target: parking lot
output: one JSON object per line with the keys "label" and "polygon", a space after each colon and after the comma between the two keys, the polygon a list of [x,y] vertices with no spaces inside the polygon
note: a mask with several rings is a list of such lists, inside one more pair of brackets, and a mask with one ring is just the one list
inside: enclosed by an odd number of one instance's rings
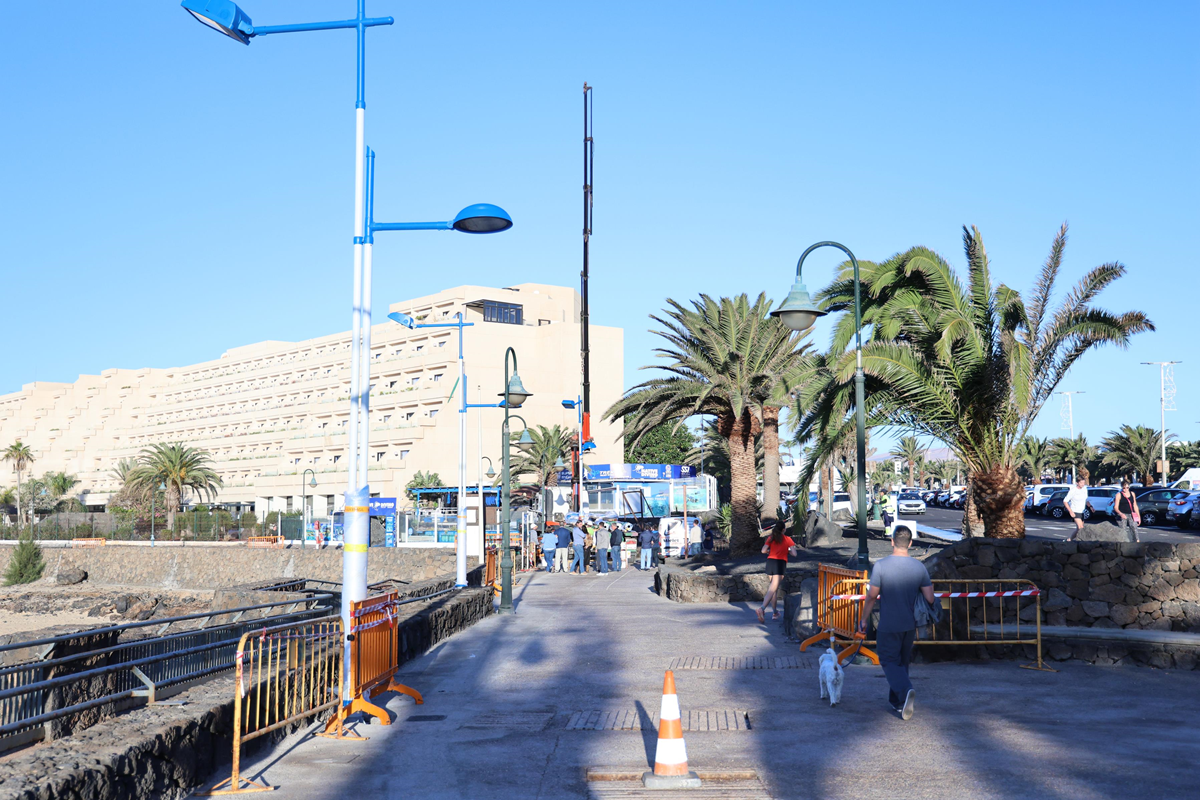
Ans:
{"label": "parking lot", "polygon": [[[1065,539],[1070,536],[1074,526],[1070,520],[1061,521],[1028,513],[1026,517],[1026,535],[1031,538]],[[1183,530],[1172,524],[1141,528],[1141,541],[1180,543],[1200,541],[1200,530]],[[924,524],[944,529],[959,530],[961,526],[962,511],[929,506],[926,514],[917,518]]]}

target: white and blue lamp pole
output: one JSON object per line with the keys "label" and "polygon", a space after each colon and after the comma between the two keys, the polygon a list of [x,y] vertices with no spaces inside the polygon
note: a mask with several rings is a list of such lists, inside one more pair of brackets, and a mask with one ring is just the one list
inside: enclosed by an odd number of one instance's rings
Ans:
{"label": "white and blue lamp pole", "polygon": [[[370,354],[371,232],[367,224],[367,152],[365,142],[365,34],[367,28],[393,24],[393,17],[367,18],[364,0],[357,0],[357,14],[355,19],[270,26],[255,26],[248,15],[231,0],[182,0],[181,6],[203,24],[246,45],[255,37],[271,34],[346,29],[356,30],[355,179],[353,245],[353,276],[351,366],[351,407],[343,557],[342,618],[346,630],[351,629],[350,603],[365,599],[367,590],[367,552],[369,541],[369,488],[367,484],[369,367]],[[492,206],[467,208],[454,221],[442,223],[401,223],[377,225],[374,230],[456,230],[474,233],[488,233],[506,229],[512,224],[507,214]]]}

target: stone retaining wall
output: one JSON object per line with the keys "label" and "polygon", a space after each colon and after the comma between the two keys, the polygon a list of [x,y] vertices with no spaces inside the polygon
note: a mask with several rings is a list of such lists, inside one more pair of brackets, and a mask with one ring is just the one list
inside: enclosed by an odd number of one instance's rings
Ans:
{"label": "stone retaining wall", "polygon": [[[770,579],[765,573],[733,574],[721,574],[713,568],[694,570],[664,564],[655,572],[655,590],[658,594],[676,602],[691,603],[720,602],[733,602],[762,599],[769,587]],[[780,590],[781,595],[799,591],[804,579],[815,576],[815,572],[788,569]]]}
{"label": "stone retaining wall", "polygon": [[[287,548],[260,548],[195,545],[180,547],[43,548],[46,569],[43,580],[55,580],[59,572],[77,566],[88,573],[87,584],[100,586],[155,587],[170,589],[213,589],[240,586],[259,579],[302,577],[340,582],[342,575],[342,553],[339,549]],[[450,548],[371,548],[368,560],[368,582],[396,578],[411,581],[422,581],[455,573],[455,553]],[[6,569],[13,547],[0,545],[0,574]],[[469,567],[478,564],[479,559],[469,559]]]}
{"label": "stone retaining wall", "polygon": [[[217,769],[227,770],[232,744],[232,678],[223,677],[178,695],[187,705],[163,705],[144,708],[99,723],[72,736],[14,754],[0,761],[0,800],[172,800],[188,796],[200,783],[216,779]],[[400,662],[407,661],[443,639],[490,614],[493,606],[491,589],[467,589],[453,595],[432,600],[427,607],[415,603],[410,617],[402,622]],[[247,744],[247,752],[283,737],[290,731],[282,730]],[[313,717],[294,727],[313,725]]]}
{"label": "stone retaining wall", "polygon": [[[1177,544],[1157,543],[1054,542],[1027,540],[967,539],[925,561],[933,579],[1028,579],[1041,589],[1042,622],[1047,625],[1154,630],[1200,633],[1200,543]],[[1130,661],[1164,668],[1195,669],[1200,651],[1196,648],[1044,639],[1044,653],[1054,660],[1076,658],[1103,665]],[[1035,612],[1031,606],[1021,614],[1025,622],[1034,622]]]}

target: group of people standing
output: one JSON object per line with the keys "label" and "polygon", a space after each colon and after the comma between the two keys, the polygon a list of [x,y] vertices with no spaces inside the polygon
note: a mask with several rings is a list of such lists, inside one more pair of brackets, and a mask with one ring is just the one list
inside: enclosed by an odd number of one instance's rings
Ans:
{"label": "group of people standing", "polygon": [[[596,574],[622,571],[622,548],[628,533],[617,523],[595,523],[591,521],[579,521],[569,526],[547,527],[541,538],[541,547],[547,573],[569,572],[581,575],[586,574],[590,565]],[[638,569],[647,570],[657,566],[659,553],[659,536],[657,530],[646,526],[635,526],[630,535],[635,536],[640,553]]]}

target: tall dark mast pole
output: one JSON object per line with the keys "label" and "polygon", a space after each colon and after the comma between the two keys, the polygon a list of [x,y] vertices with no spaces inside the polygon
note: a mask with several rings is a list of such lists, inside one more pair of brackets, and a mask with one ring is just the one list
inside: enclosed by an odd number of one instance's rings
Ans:
{"label": "tall dark mast pole", "polygon": [[[590,429],[590,358],[589,335],[589,243],[592,227],[593,152],[594,148],[591,125],[591,87],[585,82],[583,86],[584,114],[584,140],[583,165],[584,171],[583,194],[583,264],[581,274],[581,311],[582,411],[582,428],[577,459],[577,469],[582,470],[582,452],[584,444],[592,441]],[[579,483],[582,492],[582,478]],[[581,504],[582,497],[576,500]]]}

